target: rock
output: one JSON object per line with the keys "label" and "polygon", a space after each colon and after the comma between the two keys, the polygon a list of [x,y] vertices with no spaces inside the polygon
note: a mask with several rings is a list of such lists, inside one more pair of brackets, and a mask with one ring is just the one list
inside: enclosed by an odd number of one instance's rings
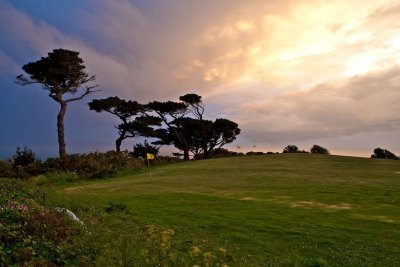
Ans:
{"label": "rock", "polygon": [[71,211],[65,208],[58,207],[54,208],[60,213],[66,213],[69,219],[70,219],[79,223],[83,225],[83,222]]}

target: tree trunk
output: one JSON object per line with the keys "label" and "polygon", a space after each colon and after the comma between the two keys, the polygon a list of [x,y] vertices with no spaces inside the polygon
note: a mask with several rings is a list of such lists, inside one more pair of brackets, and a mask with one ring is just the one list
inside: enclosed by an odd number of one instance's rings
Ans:
{"label": "tree trunk", "polygon": [[184,152],[184,159],[185,161],[189,161],[190,160],[189,155],[189,150],[185,149]]}
{"label": "tree trunk", "polygon": [[60,158],[62,166],[62,168],[66,169],[67,168],[66,163],[67,165],[67,157],[65,140],[64,127],[64,118],[67,108],[67,103],[62,101],[60,101],[60,110],[57,116],[57,131],[58,135],[59,153]]}
{"label": "tree trunk", "polygon": [[117,138],[115,142],[116,146],[116,152],[120,152],[120,148],[123,140],[124,140],[123,136],[122,135],[118,138]]}

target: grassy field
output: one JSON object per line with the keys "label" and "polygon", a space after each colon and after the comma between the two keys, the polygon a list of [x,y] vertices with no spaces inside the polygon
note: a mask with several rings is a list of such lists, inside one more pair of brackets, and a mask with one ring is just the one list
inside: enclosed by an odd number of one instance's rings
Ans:
{"label": "grassy field", "polygon": [[[125,204],[131,212],[133,221],[139,225],[154,224],[177,229],[179,243],[205,241],[228,249],[235,257],[237,266],[304,265],[363,266],[400,266],[400,161],[335,156],[303,154],[281,154],[273,155],[217,159],[179,163],[152,169],[152,177],[146,170],[112,179],[100,180],[58,187],[50,198],[54,205],[63,205],[72,209],[81,206],[105,206],[110,202]],[[110,222],[110,231],[120,232],[127,230]]]}

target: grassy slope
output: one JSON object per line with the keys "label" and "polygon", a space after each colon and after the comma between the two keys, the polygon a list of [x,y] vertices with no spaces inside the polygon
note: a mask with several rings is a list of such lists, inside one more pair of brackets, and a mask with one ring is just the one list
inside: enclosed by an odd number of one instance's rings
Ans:
{"label": "grassy slope", "polygon": [[284,262],[287,257],[295,259],[313,259],[320,258],[332,265],[381,265],[396,266],[400,261],[400,161],[394,161],[334,156],[299,154],[275,155],[220,159],[181,163],[152,169],[152,182],[148,173],[138,174],[110,180],[97,181],[66,187],[58,191],[70,201],[78,200],[80,204],[106,205],[110,201],[124,203],[135,213],[141,223],[154,223],[179,228],[185,235],[180,238],[199,239],[203,236],[232,250],[241,265],[250,260],[250,265],[257,263]]}

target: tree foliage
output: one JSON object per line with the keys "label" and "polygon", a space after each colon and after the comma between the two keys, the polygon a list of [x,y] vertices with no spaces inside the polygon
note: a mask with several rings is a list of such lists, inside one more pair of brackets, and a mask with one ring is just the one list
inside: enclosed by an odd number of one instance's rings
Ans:
{"label": "tree foliage", "polygon": [[161,120],[157,117],[145,115],[145,107],[136,101],[127,100],[127,101],[115,96],[116,97],[110,97],[103,99],[95,99],[88,103],[90,109],[100,113],[101,112],[107,112],[119,118],[123,122],[115,127],[118,131],[118,137],[115,142],[117,152],[121,151],[121,147],[122,141],[128,138],[132,138],[138,136],[150,136],[154,135],[152,126],[156,126],[161,124]]}
{"label": "tree foliage", "polygon": [[[153,101],[146,104],[140,104],[135,101],[128,101],[115,97],[111,97],[104,99],[96,99],[89,103],[89,108],[98,112],[107,112],[116,116],[123,122],[116,127],[118,130],[119,136],[116,142],[117,151],[120,151],[120,147],[122,140],[130,137],[141,136],[155,138],[158,140],[151,142],[155,145],[173,145],[182,152],[185,160],[189,160],[190,153],[196,158],[209,158],[212,154],[214,150],[234,141],[240,132],[237,124],[227,119],[220,118],[213,121],[203,119],[205,109],[201,96],[194,94],[187,94],[180,97],[178,102],[170,101],[161,102],[159,101]],[[141,145],[137,145],[136,150],[142,149]]]}
{"label": "tree foliage", "polygon": [[42,57],[40,60],[26,64],[22,68],[29,76],[22,75],[17,76],[17,83],[24,86],[31,84],[40,84],[47,91],[52,99],[60,104],[60,109],[57,118],[57,125],[59,149],[60,158],[65,162],[67,156],[64,129],[64,118],[67,108],[69,102],[81,100],[86,96],[94,92],[97,85],[87,85],[91,82],[95,80],[95,76],[86,72],[83,60],[79,56],[79,52],[72,51],[64,49],[55,49],[46,57]]}
{"label": "tree foliage", "polygon": [[159,154],[159,147],[151,145],[145,139],[144,144],[139,143],[134,145],[132,155],[137,158],[141,157],[145,159],[147,157],[147,153],[150,153],[155,155],[155,156]]}
{"label": "tree foliage", "polygon": [[297,153],[299,152],[299,148],[295,145],[289,145],[285,147],[282,153]]}
{"label": "tree foliage", "polygon": [[209,158],[212,154],[214,150],[220,148],[226,144],[234,141],[240,132],[238,124],[226,119],[217,119],[213,121],[203,119],[203,115],[205,109],[200,96],[193,94],[187,94],[178,98],[183,102],[174,102],[170,101],[164,102],[152,102],[146,105],[149,110],[155,112],[162,120],[166,127],[157,131],[157,138],[160,140],[154,143],[164,145],[173,145],[178,149],[183,151],[184,159],[189,160],[189,151],[193,155],[195,159],[204,158]]}
{"label": "tree foliage", "polygon": [[319,154],[330,154],[329,150],[324,147],[317,145],[314,144],[310,150],[310,153]]}
{"label": "tree foliage", "polygon": [[19,166],[23,166],[21,167],[27,166],[32,163],[35,163],[40,162],[35,153],[30,149],[25,146],[22,150],[20,147],[17,147],[16,152],[12,159],[12,164],[14,167]]}
{"label": "tree foliage", "polygon": [[371,155],[371,158],[375,158],[386,159],[398,160],[399,158],[394,154],[388,150],[387,149],[375,148],[374,150],[374,154]]}

